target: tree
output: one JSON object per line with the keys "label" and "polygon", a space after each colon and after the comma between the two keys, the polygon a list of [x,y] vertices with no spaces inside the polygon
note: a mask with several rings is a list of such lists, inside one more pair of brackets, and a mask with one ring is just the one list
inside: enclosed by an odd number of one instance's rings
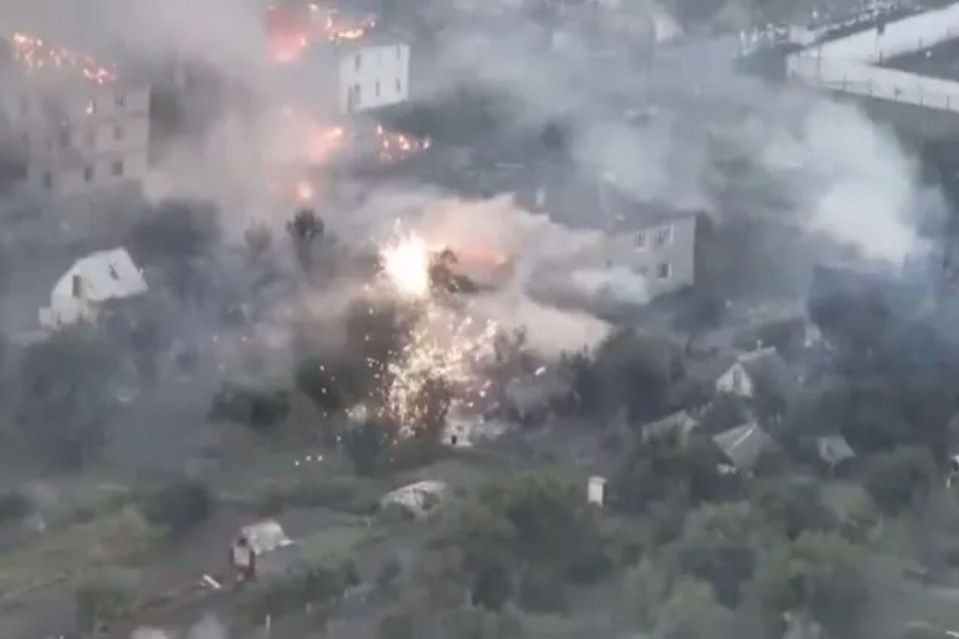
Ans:
{"label": "tree", "polygon": [[343,450],[352,463],[356,473],[363,475],[369,475],[374,473],[382,467],[385,453],[394,445],[395,434],[386,426],[371,420],[367,420],[362,423],[348,430],[342,440]]}
{"label": "tree", "polygon": [[760,520],[746,502],[725,504],[708,504],[689,514],[680,537],[671,547],[681,572],[706,580],[713,585],[718,602],[734,607],[739,601],[741,585],[752,577],[756,563],[757,547],[756,531]]}
{"label": "tree", "polygon": [[314,240],[324,237],[325,224],[312,208],[301,208],[287,224],[287,230],[293,242],[299,264],[304,271],[309,271],[312,266],[312,248]]}
{"label": "tree", "polygon": [[236,384],[223,384],[213,398],[208,418],[214,421],[221,420],[245,425],[261,435],[274,431],[278,425],[286,419],[290,410],[290,399],[288,391],[273,389],[258,389]]}
{"label": "tree", "polygon": [[821,499],[819,483],[814,480],[806,478],[775,477],[757,481],[751,492],[751,502],[766,522],[778,529],[789,539],[793,539],[806,531],[828,531],[835,530],[839,524],[834,514]]}
{"label": "tree", "polygon": [[262,224],[255,224],[246,230],[244,234],[244,240],[247,252],[251,260],[255,263],[260,263],[268,253],[272,245],[273,239],[272,231],[266,226]]}
{"label": "tree", "polygon": [[206,520],[213,511],[214,501],[209,489],[204,483],[192,480],[181,480],[169,484],[146,496],[141,503],[140,508],[149,524],[165,528],[173,536],[182,535]]}
{"label": "tree", "polygon": [[926,500],[938,474],[934,461],[927,449],[920,447],[905,446],[873,456],[868,462],[865,470],[864,485],[879,508],[886,514],[895,515],[922,504]]}
{"label": "tree", "polygon": [[216,207],[209,203],[184,200],[167,200],[160,204],[159,208],[146,214],[134,225],[129,242],[131,249],[138,258],[147,262],[188,261],[207,253],[218,238],[220,233]]}
{"label": "tree", "polygon": [[836,533],[807,533],[800,535],[796,540],[779,545],[767,554],[759,565],[755,581],[769,623],[778,624],[784,612],[799,611],[807,612],[829,632],[835,632],[839,636],[847,635],[854,630],[867,599],[867,586],[862,567],[864,559],[861,549],[851,544]]}
{"label": "tree", "polygon": [[709,583],[683,577],[675,585],[657,614],[652,636],[658,639],[717,639],[734,636],[733,616],[730,610],[717,602]]}
{"label": "tree", "polygon": [[115,354],[93,329],[86,327],[75,327],[55,333],[46,340],[29,346],[22,355],[19,368],[20,391],[16,417],[19,434],[27,444],[49,461],[58,465],[77,466],[89,461],[104,443],[106,422],[115,403],[110,387],[112,379],[118,368]]}

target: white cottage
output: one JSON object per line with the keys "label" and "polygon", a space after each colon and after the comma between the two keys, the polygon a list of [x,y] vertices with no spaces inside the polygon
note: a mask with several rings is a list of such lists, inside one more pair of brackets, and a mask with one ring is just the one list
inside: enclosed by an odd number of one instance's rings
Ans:
{"label": "white cottage", "polygon": [[144,294],[148,288],[141,271],[136,265],[125,248],[121,247],[91,254],[77,261],[56,283],[51,294],[50,306],[39,310],[40,325],[49,330],[57,330],[63,327],[83,322],[95,323],[104,306],[112,302],[131,298]]}

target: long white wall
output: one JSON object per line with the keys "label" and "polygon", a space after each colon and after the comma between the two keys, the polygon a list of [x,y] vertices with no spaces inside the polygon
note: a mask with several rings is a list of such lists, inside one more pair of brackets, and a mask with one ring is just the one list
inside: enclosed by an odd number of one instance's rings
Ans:
{"label": "long white wall", "polygon": [[887,24],[882,35],[874,28],[794,53],[787,60],[788,77],[825,89],[895,101],[934,109],[959,112],[959,83],[951,81],[875,66],[883,60],[921,50],[959,37],[959,2],[946,7],[907,17]]}

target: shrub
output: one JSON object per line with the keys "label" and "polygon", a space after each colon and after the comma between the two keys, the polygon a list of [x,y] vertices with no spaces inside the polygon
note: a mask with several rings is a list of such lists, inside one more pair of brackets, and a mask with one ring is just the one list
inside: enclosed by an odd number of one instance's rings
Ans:
{"label": "shrub", "polygon": [[172,535],[183,534],[206,520],[213,510],[214,500],[207,486],[201,482],[190,480],[182,480],[167,485],[146,497],[142,502],[140,508],[146,520],[153,525],[163,527]]}
{"label": "shrub", "polygon": [[112,569],[89,576],[81,581],[75,589],[74,596],[77,612],[78,627],[85,633],[99,632],[124,615],[135,600],[135,589],[137,581],[135,573],[125,570]]}
{"label": "shrub", "polygon": [[270,390],[256,389],[234,384],[224,384],[215,394],[208,417],[215,421],[221,420],[245,425],[261,434],[273,431],[278,424],[285,420],[290,410],[290,401],[289,392],[282,390]]}
{"label": "shrub", "polygon": [[864,484],[878,507],[886,514],[895,515],[918,505],[927,498],[937,475],[935,463],[929,451],[921,447],[900,447],[889,452],[879,454],[870,459],[865,471]]}

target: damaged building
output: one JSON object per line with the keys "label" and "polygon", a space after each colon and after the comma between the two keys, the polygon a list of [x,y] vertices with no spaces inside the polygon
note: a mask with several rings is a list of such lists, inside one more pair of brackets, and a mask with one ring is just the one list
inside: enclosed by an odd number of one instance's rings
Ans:
{"label": "damaged building", "polygon": [[574,230],[595,231],[597,241],[582,250],[576,261],[581,267],[569,274],[581,288],[613,294],[617,302],[641,304],[687,289],[695,284],[697,224],[700,216],[697,211],[681,210],[656,202],[644,202],[631,195],[612,176],[594,176],[560,170],[534,180],[531,187],[517,193],[516,202],[526,210],[547,215],[552,222]]}
{"label": "damaged building", "polygon": [[150,118],[150,87],[148,83],[121,76],[113,67],[103,66],[88,55],[54,47],[39,38],[15,33],[5,44],[6,54],[0,65],[5,90],[0,101],[0,136],[8,186],[22,190],[54,209],[68,198],[73,207],[79,198],[87,199],[112,195],[138,187],[148,171]]}

